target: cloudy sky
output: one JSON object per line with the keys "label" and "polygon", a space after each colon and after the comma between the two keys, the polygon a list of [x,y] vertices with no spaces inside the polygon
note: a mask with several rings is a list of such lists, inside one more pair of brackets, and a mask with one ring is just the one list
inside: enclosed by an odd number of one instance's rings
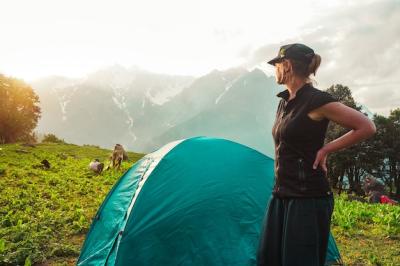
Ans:
{"label": "cloudy sky", "polygon": [[212,70],[240,66],[261,68],[267,73],[272,73],[265,60],[275,56],[280,45],[299,41],[310,46],[322,56],[322,64],[316,78],[319,88],[323,89],[334,83],[340,83],[350,87],[357,101],[367,106],[372,112],[387,115],[389,110],[400,106],[400,90],[396,89],[400,79],[400,0],[320,1],[286,1],[248,0],[244,1],[212,0],[193,1],[189,0],[104,1],[100,0],[24,0],[1,0],[0,31],[2,35],[0,45],[0,73],[19,77],[28,81],[50,75],[61,75],[71,77],[79,77],[103,67],[118,64],[128,67],[137,66],[154,72],[200,76]]}

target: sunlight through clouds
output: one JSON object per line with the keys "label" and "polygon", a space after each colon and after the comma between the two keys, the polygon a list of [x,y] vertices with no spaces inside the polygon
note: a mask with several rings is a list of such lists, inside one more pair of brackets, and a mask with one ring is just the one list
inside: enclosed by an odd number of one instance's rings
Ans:
{"label": "sunlight through clouds", "polygon": [[[184,1],[180,0],[162,1],[92,1],[53,1],[49,0],[27,1],[16,0],[3,3],[3,12],[0,18],[0,30],[6,38],[0,44],[0,72],[22,78],[28,81],[51,75],[71,77],[82,77],[99,69],[114,65],[140,68],[159,73],[182,75],[201,76],[215,69],[221,70],[242,65],[250,70],[258,67],[268,75],[273,75],[273,69],[264,61],[274,55],[279,46],[291,42],[305,42],[322,55],[323,61],[317,78],[323,88],[337,82],[349,85],[356,95],[363,90],[362,99],[377,112],[388,113],[392,105],[388,98],[381,106],[373,101],[374,87],[388,94],[398,82],[398,51],[400,46],[398,36],[400,2],[395,0],[339,1],[241,1]],[[400,95],[394,93],[394,99],[400,100]]]}
{"label": "sunlight through clouds", "polygon": [[281,3],[276,1],[142,1],[7,1],[6,10],[0,18],[0,28],[4,34],[11,37],[8,42],[2,42],[0,48],[0,71],[12,75],[20,76],[26,79],[32,79],[48,75],[81,76],[87,73],[108,65],[117,64],[128,66],[136,65],[152,71],[173,74],[186,74],[198,76],[206,73],[215,68],[226,68],[242,63],[243,59],[240,55],[244,49],[252,50],[266,43],[272,43],[295,35],[302,25],[309,22],[316,13],[332,7],[332,3],[318,4],[314,1],[292,1]]}

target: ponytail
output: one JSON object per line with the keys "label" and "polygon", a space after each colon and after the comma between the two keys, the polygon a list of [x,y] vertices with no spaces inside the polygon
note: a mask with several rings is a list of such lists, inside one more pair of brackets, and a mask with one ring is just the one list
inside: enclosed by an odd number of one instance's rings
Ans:
{"label": "ponytail", "polygon": [[317,54],[314,54],[311,60],[311,61],[308,66],[308,73],[307,77],[312,74],[315,76],[318,69],[321,63],[321,56]]}
{"label": "ponytail", "polygon": [[307,83],[317,83],[309,77],[312,73],[315,76],[318,69],[321,63],[321,56],[313,53],[314,54],[310,54],[311,59],[310,59],[309,63],[304,62],[299,60],[289,59],[291,61],[293,72],[297,76],[305,79]]}

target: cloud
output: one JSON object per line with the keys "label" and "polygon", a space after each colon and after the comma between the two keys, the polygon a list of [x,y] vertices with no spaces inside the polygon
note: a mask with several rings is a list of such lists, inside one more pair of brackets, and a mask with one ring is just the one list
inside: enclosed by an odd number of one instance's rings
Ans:
{"label": "cloud", "polygon": [[280,46],[288,43],[299,42],[307,44],[323,57],[321,67],[317,75],[318,87],[324,89],[332,84],[340,83],[346,85],[351,89],[356,100],[365,105],[373,111],[381,114],[388,115],[390,109],[400,107],[400,94],[398,87],[400,80],[400,2],[396,0],[380,0],[349,6],[345,8],[338,8],[325,16],[320,14],[315,20],[305,26],[299,35],[276,44],[270,44],[260,47],[247,59],[246,66],[250,66],[264,62],[268,59],[275,57]]}

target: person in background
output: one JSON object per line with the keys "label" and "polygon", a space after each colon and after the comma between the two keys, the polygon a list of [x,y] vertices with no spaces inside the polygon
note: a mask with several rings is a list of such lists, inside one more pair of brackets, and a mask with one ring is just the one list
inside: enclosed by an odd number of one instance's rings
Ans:
{"label": "person in background", "polygon": [[94,159],[89,165],[89,169],[96,173],[97,174],[101,174],[103,170],[104,166],[104,164],[99,162],[99,160],[98,159]]}

